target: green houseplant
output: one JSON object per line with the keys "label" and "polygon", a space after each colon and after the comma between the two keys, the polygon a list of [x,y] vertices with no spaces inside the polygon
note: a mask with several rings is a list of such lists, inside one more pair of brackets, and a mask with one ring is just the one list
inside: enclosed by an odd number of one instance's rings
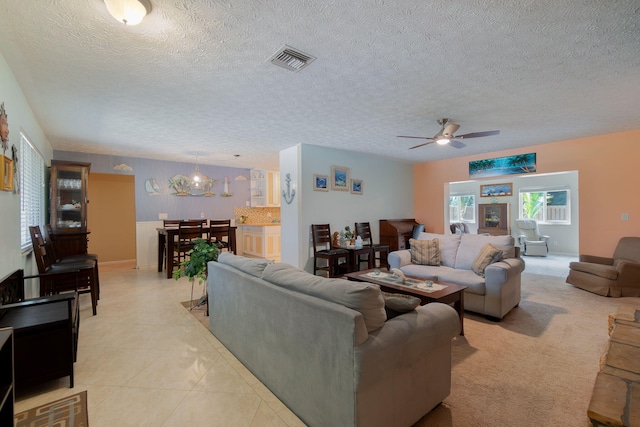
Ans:
{"label": "green houseplant", "polygon": [[173,270],[173,278],[177,280],[184,276],[188,277],[190,282],[194,282],[197,277],[200,285],[207,279],[207,263],[210,261],[217,261],[220,251],[220,249],[216,243],[212,244],[208,243],[206,239],[196,239],[194,248],[189,253],[189,257],[181,262],[178,269]]}

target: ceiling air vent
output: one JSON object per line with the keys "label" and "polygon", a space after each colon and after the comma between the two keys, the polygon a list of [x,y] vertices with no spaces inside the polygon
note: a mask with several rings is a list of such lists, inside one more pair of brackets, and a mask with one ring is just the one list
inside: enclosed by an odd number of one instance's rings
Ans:
{"label": "ceiling air vent", "polygon": [[273,64],[291,71],[296,72],[301,70],[316,59],[316,58],[291,47],[289,46],[285,45],[269,58],[269,61]]}

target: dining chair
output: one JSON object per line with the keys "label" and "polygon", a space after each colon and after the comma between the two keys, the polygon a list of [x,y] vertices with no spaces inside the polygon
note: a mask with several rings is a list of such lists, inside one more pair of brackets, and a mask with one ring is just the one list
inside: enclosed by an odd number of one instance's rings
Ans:
{"label": "dining chair", "polygon": [[231,219],[225,220],[209,220],[209,243],[216,243],[221,250],[224,249],[231,252],[235,252],[235,248],[231,248],[230,237],[230,233]]}
{"label": "dining chair", "polygon": [[[373,243],[370,225],[370,222],[362,222],[358,223],[355,223],[355,232],[356,236],[360,236],[363,242],[363,246],[367,246],[371,247],[372,251],[370,256],[373,257],[371,265],[374,267],[389,268],[389,265],[387,259],[390,249],[389,245],[386,245],[377,243]],[[358,255],[356,262],[358,266],[363,262],[369,262],[369,259],[362,259],[362,255]]]}
{"label": "dining chair", "polygon": [[97,314],[98,296],[95,264],[92,260],[62,263],[57,263],[50,249],[52,245],[46,243],[39,226],[29,226],[32,243],[33,252],[40,277],[40,296],[47,296],[72,291],[80,294],[89,293],[91,298],[93,316]]}
{"label": "dining chair", "polygon": [[179,222],[178,227],[177,240],[174,246],[174,267],[179,268],[181,262],[185,259],[189,252],[195,245],[195,240],[203,238],[203,234],[202,219],[196,220],[184,220]]}
{"label": "dining chair", "polygon": [[[338,274],[339,263],[342,258],[345,264],[348,264],[350,255],[349,251],[345,249],[332,247],[332,237],[329,224],[312,224],[312,237],[314,257],[314,267],[313,269],[314,275],[319,271],[326,271],[328,277],[336,277]],[[321,259],[326,260],[327,264],[325,267],[318,264]]]}
{"label": "dining chair", "polygon": [[54,234],[50,224],[45,224],[45,231],[42,235],[47,249],[52,256],[52,260],[56,263],[62,263],[60,264],[90,261],[94,263],[96,282],[96,287],[97,299],[100,300],[100,285],[99,278],[98,255],[90,253],[73,255],[60,257],[57,253]]}

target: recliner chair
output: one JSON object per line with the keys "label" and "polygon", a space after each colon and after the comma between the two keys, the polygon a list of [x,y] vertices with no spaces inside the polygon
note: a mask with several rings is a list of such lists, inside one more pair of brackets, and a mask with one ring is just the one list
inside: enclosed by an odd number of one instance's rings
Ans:
{"label": "recliner chair", "polygon": [[640,297],[640,237],[622,237],[619,242],[611,258],[589,255],[579,255],[579,262],[570,262],[570,272],[565,282],[577,287],[600,295],[614,297]]}
{"label": "recliner chair", "polygon": [[522,249],[523,255],[530,256],[547,256],[548,252],[548,245],[550,236],[540,234],[536,220],[530,219],[516,219],[515,222],[522,234],[518,235],[518,242]]}

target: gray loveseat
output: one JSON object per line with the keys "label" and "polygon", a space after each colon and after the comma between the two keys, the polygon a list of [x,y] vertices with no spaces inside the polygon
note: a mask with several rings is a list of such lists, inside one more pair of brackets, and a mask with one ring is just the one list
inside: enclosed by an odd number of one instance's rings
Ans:
{"label": "gray loveseat", "polygon": [[384,300],[379,288],[374,285],[316,276],[288,265],[222,253],[217,262],[209,262],[207,283],[211,332],[267,387],[308,426],[410,426],[442,401],[450,393],[451,375],[451,339],[459,333],[460,325],[455,309],[443,304],[428,304],[386,321]]}
{"label": "gray loveseat", "polygon": [[[410,249],[391,252],[388,257],[390,268],[399,268],[405,275],[469,286],[464,292],[464,304],[465,310],[476,312],[493,318],[502,319],[508,312],[519,304],[521,296],[521,274],[524,270],[524,261],[519,257],[512,236],[491,236],[467,234],[445,234],[421,233],[417,240],[432,240],[438,237],[441,262],[440,266],[412,264]],[[503,251],[502,259],[486,267],[484,277],[475,273],[470,267],[483,247],[488,242]]]}

